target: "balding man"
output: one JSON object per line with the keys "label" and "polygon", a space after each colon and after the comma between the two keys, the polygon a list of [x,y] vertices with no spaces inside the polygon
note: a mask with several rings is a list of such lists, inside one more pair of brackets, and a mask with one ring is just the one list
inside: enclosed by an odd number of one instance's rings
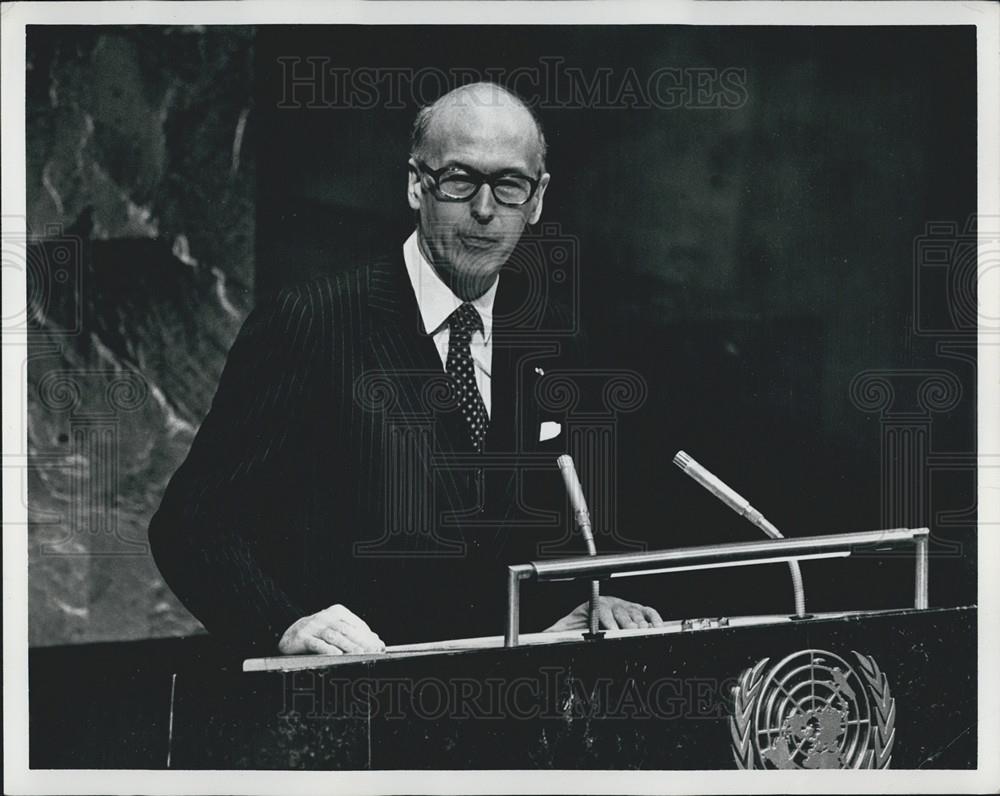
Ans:
{"label": "balding man", "polygon": [[[382,651],[384,639],[392,643],[496,634],[503,627],[505,567],[537,557],[538,535],[524,532],[531,513],[524,498],[545,476],[517,465],[524,453],[562,453],[562,440],[538,431],[556,424],[537,403],[538,379],[575,361],[571,344],[533,354],[528,342],[546,327],[567,328],[558,308],[549,307],[526,323],[524,308],[532,306],[532,286],[502,272],[527,225],[538,222],[550,176],[545,170],[545,138],[536,117],[517,97],[495,84],[477,83],[454,90],[418,113],[412,137],[406,194],[418,222],[398,257],[286,290],[251,313],[229,356],[215,399],[184,464],[173,477],[149,530],[153,554],[168,584],[208,630],[250,654],[360,653]],[[565,587],[556,599],[529,601],[526,626],[560,629],[584,627],[586,610]],[[656,610],[607,596],[599,611],[604,628],[659,625]]]}

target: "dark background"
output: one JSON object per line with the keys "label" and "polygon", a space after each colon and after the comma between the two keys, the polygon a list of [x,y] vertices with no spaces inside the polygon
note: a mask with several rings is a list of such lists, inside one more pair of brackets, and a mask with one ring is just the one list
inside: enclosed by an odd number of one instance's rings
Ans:
{"label": "dark background", "polygon": [[[639,411],[619,417],[618,502],[612,521],[619,536],[655,547],[757,538],[759,532],[717,504],[669,463],[675,451],[685,449],[752,500],[787,535],[931,524],[933,511],[974,505],[974,477],[938,479],[929,505],[908,494],[894,510],[882,472],[884,427],[881,414],[861,411],[850,395],[851,379],[862,370],[946,369],[959,377],[964,397],[950,412],[935,413],[930,431],[936,449],[974,451],[974,367],[935,355],[935,342],[915,335],[915,243],[929,220],[966,220],[975,210],[975,37],[972,29],[551,27],[415,27],[379,29],[261,29],[257,38],[259,121],[267,153],[259,162],[257,217],[257,288],[264,291],[310,275],[353,266],[387,250],[395,251],[414,224],[404,197],[407,136],[417,103],[434,99],[435,76],[460,67],[480,75],[543,67],[553,59],[606,89],[589,102],[574,101],[567,81],[554,90],[529,78],[510,84],[536,103],[549,143],[550,184],[541,222],[576,241],[580,320],[597,367],[635,369],[647,383],[649,396]],[[628,585],[628,592],[678,615],[782,610],[788,591],[785,572],[772,568],[686,575]],[[908,598],[913,571],[908,561],[803,563],[813,608],[898,606]],[[643,107],[645,96],[623,93],[630,72],[642,83],[659,67],[702,70],[744,69],[746,92],[737,107],[707,108],[693,92],[675,107]],[[936,560],[932,566],[934,604],[975,602],[972,519],[938,536],[964,541],[965,560]],[[377,67],[413,72],[372,108],[350,109],[333,70]],[[325,55],[326,62],[279,59]],[[941,545],[938,558],[957,552]]]}
{"label": "dark background", "polygon": [[[925,524],[932,527],[931,605],[975,602],[975,313],[975,284],[968,285],[968,224],[976,209],[975,31],[971,28],[397,27],[338,27],[30,29],[28,44],[28,199],[38,285],[30,377],[31,641],[36,644],[174,635],[198,628],[165,587],[143,547],[146,523],[208,405],[225,351],[255,297],[302,278],[352,267],[399,246],[414,224],[404,197],[408,133],[418,102],[436,99],[433,82],[407,83],[362,109],[329,95],[309,108],[307,85],[289,105],[282,58],[324,57],[331,68],[454,70],[503,77],[555,57],[590,81],[603,68],[609,87],[596,102],[540,103],[552,177],[543,212],[544,236],[574,243],[578,317],[597,367],[634,369],[648,386],[643,406],[618,418],[617,501],[597,542],[605,550],[626,538],[658,547],[757,538],[759,532],[716,503],[669,463],[682,447],[745,495],[789,536]],[[775,567],[664,577],[617,591],[649,600],[671,616],[774,612],[791,607],[786,573]],[[75,441],[100,387],[86,385],[73,409],[46,397],[46,375],[110,367],[142,375],[149,397],[138,409],[116,410],[117,475],[93,488],[102,453]],[[812,609],[901,607],[911,599],[912,559],[886,558],[802,564]],[[708,108],[693,100],[661,109],[619,94],[630,69],[642,81],[662,66],[689,71],[742,69],[744,94],[734,107]],[[74,250],[80,279],[68,287],[51,279],[60,244]],[[929,226],[948,254],[943,263],[924,256]],[[876,371],[889,392],[883,407],[871,382],[855,379]],[[100,498],[73,514],[74,488]],[[935,378],[946,385],[937,401],[919,386]]]}

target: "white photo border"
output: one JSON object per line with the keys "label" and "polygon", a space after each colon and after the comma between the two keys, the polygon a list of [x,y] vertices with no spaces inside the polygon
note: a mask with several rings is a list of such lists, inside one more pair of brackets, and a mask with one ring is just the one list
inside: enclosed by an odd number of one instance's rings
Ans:
{"label": "white photo border", "polygon": [[[13,464],[26,455],[26,340],[14,338],[2,343],[4,488],[3,495],[4,793],[295,794],[335,792],[368,793],[756,793],[779,792],[848,793],[998,792],[1000,784],[1000,692],[1000,621],[1000,537],[982,531],[1000,525],[1000,468],[979,467],[979,645],[978,770],[968,771],[693,772],[689,771],[443,771],[399,772],[149,771],[28,770],[27,727],[27,541],[24,534],[7,531],[26,527],[26,485]],[[820,25],[973,25],[977,27],[978,133],[978,217],[1000,221],[1000,90],[998,84],[1000,5],[990,2],[781,2],[555,1],[471,2],[467,0],[387,2],[226,2],[23,2],[0,6],[2,77],[2,213],[5,234],[25,233],[26,203],[25,140],[25,25],[106,25],[411,24],[549,24]],[[978,457],[1000,455],[1000,346],[981,334],[978,349]],[[24,310],[26,288],[23,270],[3,268],[3,317],[9,318]],[[1000,318],[1000,292],[979,291],[980,317]],[[983,284],[985,248],[980,250],[979,279]]]}

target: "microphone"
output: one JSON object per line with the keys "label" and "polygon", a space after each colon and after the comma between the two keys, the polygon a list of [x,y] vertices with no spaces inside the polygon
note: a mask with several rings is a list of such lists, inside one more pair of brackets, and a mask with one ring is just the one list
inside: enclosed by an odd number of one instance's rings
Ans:
{"label": "microphone", "polygon": [[561,473],[569,498],[577,525],[585,541],[589,555],[593,556],[597,555],[591,524],[589,512],[573,459],[568,455],[562,455],[557,458],[557,465]]}
{"label": "microphone", "polygon": [[775,539],[784,538],[775,526],[771,523],[743,497],[683,451],[678,451],[673,460],[674,464],[718,499],[739,515],[744,517],[763,531],[768,536]]}
{"label": "microphone", "polygon": [[[744,517],[773,539],[785,538],[778,529],[771,523],[741,495],[714,475],[683,451],[678,451],[672,460],[681,470],[740,516]],[[797,561],[792,560],[788,562],[792,578],[797,617],[805,617],[805,600],[800,568]]]}
{"label": "microphone", "polygon": [[[592,530],[589,512],[572,456],[564,454],[558,457],[556,461],[564,482],[574,514],[575,521],[583,537],[590,556],[596,556],[597,552]],[[598,606],[600,591],[600,582],[596,579],[591,581],[591,590],[588,615],[589,632],[583,636],[591,641],[603,637],[603,632],[599,632]]]}

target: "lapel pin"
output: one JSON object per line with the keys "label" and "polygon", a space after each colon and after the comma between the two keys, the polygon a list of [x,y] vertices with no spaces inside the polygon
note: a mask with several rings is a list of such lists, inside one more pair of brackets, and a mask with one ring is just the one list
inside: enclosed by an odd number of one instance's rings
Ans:
{"label": "lapel pin", "polygon": [[535,374],[539,376],[545,376],[544,371],[541,367],[535,366],[533,369]]}

